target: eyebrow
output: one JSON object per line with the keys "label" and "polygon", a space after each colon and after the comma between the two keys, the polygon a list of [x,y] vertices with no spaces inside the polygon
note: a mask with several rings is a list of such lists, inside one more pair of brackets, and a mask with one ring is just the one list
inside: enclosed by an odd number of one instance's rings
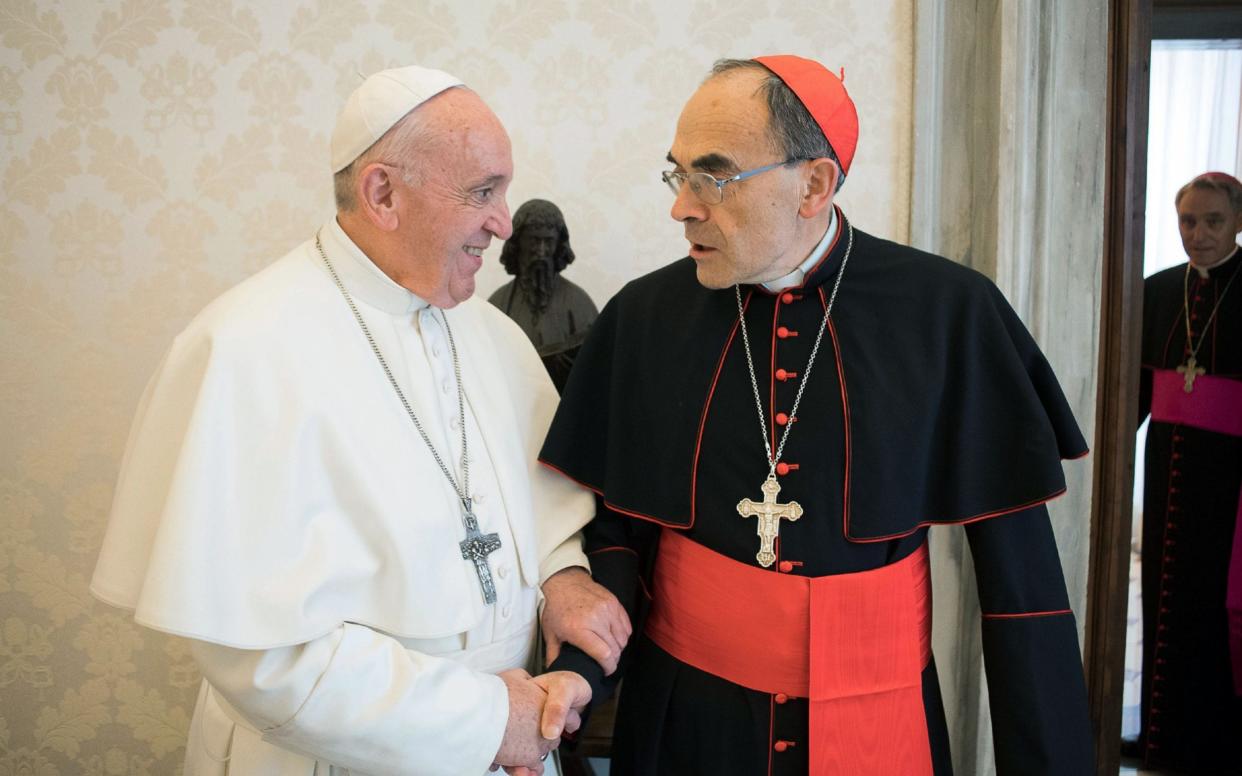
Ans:
{"label": "eyebrow", "polygon": [[[696,157],[689,165],[692,168],[710,172],[732,172],[738,170],[737,166],[733,161],[722,154],[713,152]],[[666,160],[672,164],[680,165],[669,151]]]}
{"label": "eyebrow", "polygon": [[469,187],[471,190],[489,186],[495,186],[506,180],[506,175],[494,174],[476,183]]}
{"label": "eyebrow", "polygon": [[[1202,214],[1201,219],[1215,218],[1225,218],[1225,213],[1218,211],[1210,211],[1210,212]],[[1180,219],[1191,218],[1195,218],[1196,215],[1189,213],[1179,215]]]}

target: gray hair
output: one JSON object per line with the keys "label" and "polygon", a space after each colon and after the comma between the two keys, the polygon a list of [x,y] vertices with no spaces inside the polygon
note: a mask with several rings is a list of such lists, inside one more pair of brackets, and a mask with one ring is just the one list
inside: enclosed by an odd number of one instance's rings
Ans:
{"label": "gray hair", "polygon": [[417,107],[408,113],[349,165],[334,174],[333,179],[335,201],[338,211],[347,212],[356,208],[358,204],[355,194],[359,172],[374,162],[384,162],[399,167],[402,180],[408,185],[415,186],[421,182],[420,170],[410,164],[410,160],[416,159],[418,152],[430,146],[435,138],[428,124],[426,111],[420,111]]}
{"label": "gray hair", "polygon": [[1191,180],[1180,188],[1175,197],[1175,207],[1180,205],[1180,202],[1186,193],[1193,188],[1197,189],[1217,192],[1225,195],[1234,214],[1242,213],[1242,186],[1237,179],[1222,173],[1204,173]]}
{"label": "gray hair", "polygon": [[757,61],[744,59],[720,59],[714,63],[708,79],[736,70],[753,70],[766,75],[758,90],[764,97],[769,109],[768,133],[776,149],[783,154],[787,160],[829,158],[835,163],[840,173],[837,183],[838,192],[844,182],[845,174],[838,158],[820,127],[797,96],[777,75]]}

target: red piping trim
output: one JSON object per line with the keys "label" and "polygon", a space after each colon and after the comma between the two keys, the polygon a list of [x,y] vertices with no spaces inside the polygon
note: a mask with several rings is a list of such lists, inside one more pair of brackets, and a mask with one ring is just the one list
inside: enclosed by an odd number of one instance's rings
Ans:
{"label": "red piping trim", "polygon": [[[848,394],[843,368],[843,363],[834,322],[829,317],[828,324],[829,332],[832,343],[834,358],[837,368],[842,407],[844,451],[844,466],[842,514],[843,514],[844,534],[849,539],[850,490],[852,463],[852,436]],[[827,300],[821,286],[819,293],[823,305],[827,310]]]}
{"label": "red piping trim", "polygon": [[906,537],[925,527],[936,525],[965,525],[991,518],[1025,510],[1052,500],[1062,495],[1067,491],[1065,487],[1045,497],[1020,505],[963,519],[946,519],[922,521],[914,526],[911,530],[879,537],[857,538],[850,536],[847,524],[846,531],[847,540],[857,543],[870,543]]}
{"label": "red piping trim", "polygon": [[[1164,600],[1166,592],[1166,582],[1169,582],[1169,570],[1168,545],[1170,520],[1169,516],[1173,506],[1174,487],[1172,480],[1174,468],[1174,462],[1170,459],[1167,472],[1165,518],[1160,547],[1160,560],[1158,568],[1159,580],[1159,595],[1157,600],[1155,630],[1157,637],[1152,648],[1153,661],[1162,655],[1164,645],[1157,636],[1164,625],[1166,609],[1159,603]],[[1148,696],[1146,700],[1149,709],[1157,706],[1153,694],[1158,676],[1153,675],[1153,681],[1148,684]],[[1146,738],[1145,756],[1149,756],[1152,746],[1149,734]],[[1151,716],[1149,712],[1148,726],[1151,733]]]}
{"label": "red piping trim", "polygon": [[1090,454],[1090,448],[1086,448],[1082,453],[1072,456],[1067,457],[1063,460],[1079,460],[1086,457]]}
{"label": "red piping trim", "polygon": [[[1216,356],[1218,352],[1217,343],[1217,336],[1219,329],[1219,316],[1210,322],[1212,330],[1211,333],[1212,344],[1211,361],[1211,372],[1217,373],[1216,364]],[[1219,305],[1221,300],[1219,284],[1213,284],[1214,296],[1214,308]]]}
{"label": "red piping trim", "polygon": [[[691,480],[690,519],[688,524],[684,526],[673,526],[654,518],[646,518],[661,525],[687,529],[693,526],[696,518],[697,508],[697,472],[706,420],[723,365],[741,323],[741,317],[734,323],[729,336],[721,353],[701,414],[692,465]],[[753,297],[754,292],[753,287],[743,303],[743,314],[748,307],[750,301]]]}
{"label": "red piping trim", "polygon": [[989,613],[982,613],[983,619],[1011,619],[1034,618],[1072,614],[1072,609],[1063,609],[1061,610],[1054,610],[1023,613],[999,613],[995,614]]}
{"label": "red piping trim", "polygon": [[775,372],[776,333],[780,310],[780,298],[778,295],[774,309],[770,350],[769,395],[769,443],[771,447],[770,455],[774,456],[778,447],[777,442],[775,419]]}
{"label": "red piping trim", "polygon": [[628,552],[638,557],[637,551],[631,548],[622,546],[611,546],[591,551],[586,554],[589,556],[607,552],[617,551]]}
{"label": "red piping trim", "polygon": [[640,573],[638,576],[639,584],[640,582],[641,591],[647,600],[649,601],[653,600],[653,597],[647,586],[644,576]]}
{"label": "red piping trim", "polygon": [[[1066,492],[1065,487],[1045,497],[1025,504],[964,519],[943,519],[923,521],[917,524],[909,531],[871,538],[857,538],[850,536],[846,525],[846,537],[848,541],[859,543],[870,543],[906,537],[925,527],[936,525],[964,525],[999,516],[1025,510],[1058,498]],[[615,512],[677,530],[685,530],[691,526],[668,522],[652,516],[619,507],[604,499],[605,506]],[[603,499],[604,494],[601,490],[577,479],[545,460],[539,459],[539,463],[597,494]]]}
{"label": "red piping trim", "polygon": [[[602,490],[579,480],[561,469],[543,459],[538,459],[539,463],[600,496],[607,508],[618,513],[631,517],[648,521],[664,527],[681,530],[687,529],[689,525],[670,523],[652,516],[622,508],[607,501]],[[690,523],[693,524],[693,515]]]}
{"label": "red piping trim", "polygon": [[[1162,358],[1167,363],[1169,350],[1174,335],[1179,329],[1178,325],[1180,316],[1174,318],[1172,325],[1166,337],[1166,341],[1162,353]],[[1183,316],[1187,314],[1187,306],[1184,304],[1181,312]]]}

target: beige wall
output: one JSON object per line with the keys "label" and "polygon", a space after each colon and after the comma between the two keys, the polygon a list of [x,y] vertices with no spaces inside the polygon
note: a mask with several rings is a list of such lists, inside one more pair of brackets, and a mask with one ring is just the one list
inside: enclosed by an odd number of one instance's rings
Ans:
{"label": "beige wall", "polygon": [[[363,72],[413,62],[442,67],[465,79],[492,104],[513,133],[517,170],[510,206],[536,195],[556,200],[567,215],[579,260],[568,273],[601,302],[628,279],[681,255],[680,229],[666,216],[670,200],[658,178],[680,106],[715,57],[800,52],[841,67],[860,107],[863,136],[853,174],[840,199],[860,227],[889,238],[908,238],[913,40],[912,0],[777,0],[434,2],[327,0],[275,3],[2,0],[0,10],[0,336],[2,344],[0,492],[0,774],[167,774],[177,766],[198,676],[177,641],[137,628],[126,615],[90,600],[87,589],[129,423],[141,389],[174,333],[213,296],[304,239],[331,213],[325,146],[336,109]],[[494,245],[478,287],[487,294],[505,280]]]}

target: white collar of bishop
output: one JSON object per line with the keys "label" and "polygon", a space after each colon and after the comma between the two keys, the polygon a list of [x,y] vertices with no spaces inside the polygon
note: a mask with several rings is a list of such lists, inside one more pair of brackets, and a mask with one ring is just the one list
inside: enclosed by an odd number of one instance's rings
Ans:
{"label": "white collar of bishop", "polygon": [[350,295],[365,302],[369,305],[394,315],[414,313],[430,306],[428,302],[395,282],[382,271],[352,240],[333,217],[321,228],[319,235],[324,251]]}
{"label": "white collar of bishop", "polygon": [[763,283],[763,287],[773,293],[778,293],[788,288],[798,286],[802,284],[807,273],[811,271],[825,255],[835,238],[838,228],[838,221],[835,208],[833,206],[829,224],[823,237],[810,254],[807,259],[790,273],[774,280]]}

